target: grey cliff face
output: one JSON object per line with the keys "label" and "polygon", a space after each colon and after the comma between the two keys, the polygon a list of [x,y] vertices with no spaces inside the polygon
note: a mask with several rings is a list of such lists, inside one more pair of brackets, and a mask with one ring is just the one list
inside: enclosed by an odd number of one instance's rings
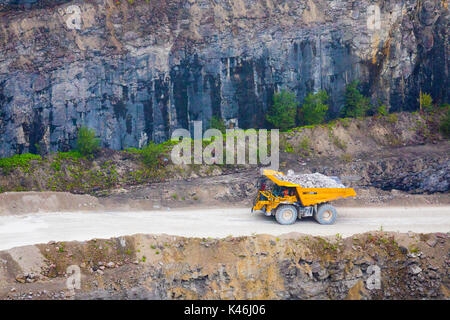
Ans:
{"label": "grey cliff face", "polygon": [[337,113],[342,106],[344,87],[352,80],[359,79],[372,99],[390,105],[392,110],[414,110],[420,90],[430,93],[437,102],[448,102],[448,56],[449,50],[447,1],[394,0],[390,1],[234,0],[154,0],[117,3],[110,0],[40,2],[2,0],[0,7],[0,157],[25,152],[45,152],[70,149],[74,144],[78,127],[85,125],[94,128],[104,147],[116,149],[142,146],[150,140],[159,142],[168,139],[175,128],[189,128],[194,120],[203,120],[205,128],[213,114],[244,128],[264,126],[264,113],[270,105],[273,93],[281,88],[293,89],[301,102],[307,93],[325,88],[330,96],[330,108]]}

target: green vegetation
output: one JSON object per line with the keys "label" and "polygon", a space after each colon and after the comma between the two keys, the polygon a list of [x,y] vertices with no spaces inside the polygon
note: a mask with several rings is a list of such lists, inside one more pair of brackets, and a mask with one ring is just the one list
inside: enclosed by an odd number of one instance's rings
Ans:
{"label": "green vegetation", "polygon": [[58,152],[57,154],[57,158],[60,159],[78,159],[83,158],[83,156],[80,152],[76,150],[71,150],[73,151],[65,152]]}
{"label": "green vegetation", "polygon": [[342,244],[341,243],[342,239],[338,237],[336,238],[336,242],[332,242],[327,239],[325,239],[321,237],[317,237],[318,241],[319,248],[323,249],[321,250],[336,252]]}
{"label": "green vegetation", "polygon": [[[144,165],[149,169],[155,170],[159,165],[162,155],[166,152],[168,148],[179,142],[169,140],[161,144],[157,144],[152,141],[149,142],[148,145],[141,149],[133,148],[134,147],[127,148],[125,152],[133,154],[139,155],[139,158]],[[139,173],[138,171],[134,173]]]}
{"label": "green vegetation", "polygon": [[42,159],[40,155],[36,155],[28,153],[24,153],[26,154],[17,155],[7,158],[1,158],[0,161],[0,168],[2,168],[4,174],[7,174],[15,169],[19,167],[27,171],[30,165],[30,161],[35,160],[40,160]]}
{"label": "green vegetation", "polygon": [[324,122],[325,116],[328,110],[328,105],[326,105],[328,98],[327,92],[325,90],[321,90],[317,93],[309,93],[304,100],[303,104],[300,110],[300,120],[301,124],[306,125],[310,125],[319,124]]}
{"label": "green vegetation", "polygon": [[78,193],[88,193],[94,190],[106,189],[111,188],[117,185],[119,181],[119,175],[115,165],[110,161],[106,161],[100,165],[100,168],[93,170],[92,165],[86,158],[71,158],[64,159],[58,154],[50,164],[50,168],[53,170],[48,178],[46,189],[54,191],[66,191]]}
{"label": "green vegetation", "polygon": [[213,129],[216,129],[222,132],[222,134],[225,134],[226,132],[226,127],[225,123],[223,119],[215,116],[212,116],[211,120],[210,121],[210,125],[209,127]]}
{"label": "green vegetation", "polygon": [[345,103],[344,107],[342,111],[343,116],[348,117],[352,117],[356,118],[365,116],[371,107],[370,103],[370,99],[362,94],[359,89],[359,81],[353,81],[347,85],[345,92]]}
{"label": "green vegetation", "polygon": [[311,153],[311,143],[309,138],[307,137],[303,137],[299,144],[298,148],[298,154],[305,157],[309,156]]}
{"label": "green vegetation", "polygon": [[290,153],[294,153],[300,156],[305,157],[309,156],[311,153],[311,144],[310,139],[306,136],[302,137],[302,138],[298,144],[294,145],[293,145],[287,141],[286,137],[284,135],[280,135],[280,150]]}
{"label": "green vegetation", "polygon": [[164,151],[164,145],[160,144],[155,144],[155,143],[151,141],[147,146],[142,149],[140,154],[141,156],[142,161],[147,167],[151,168],[155,168],[159,163],[159,159],[161,155]]}
{"label": "green vegetation", "polygon": [[420,92],[419,99],[420,110],[422,111],[423,110],[427,112],[429,112],[433,111],[433,109],[432,98],[430,94]]}
{"label": "green vegetation", "polygon": [[421,251],[420,250],[416,245],[412,244],[408,247],[410,253],[417,254]]}
{"label": "green vegetation", "polygon": [[377,109],[377,114],[381,116],[385,116],[388,115],[388,111],[386,106],[384,104],[380,105]]}
{"label": "green vegetation", "polygon": [[281,135],[280,138],[280,150],[281,150],[285,152],[292,152],[294,151],[292,146],[288,141],[287,143],[287,138],[283,135]]}
{"label": "green vegetation", "polygon": [[285,131],[295,126],[296,116],[296,112],[298,104],[295,93],[286,90],[282,90],[281,92],[275,94],[273,98],[273,104],[266,116],[266,120],[274,127],[280,129],[281,131]]}
{"label": "green vegetation", "polygon": [[77,145],[76,150],[80,153],[85,156],[92,156],[99,149],[100,141],[99,139],[95,138],[95,130],[84,126],[80,128],[79,127],[77,138]]}

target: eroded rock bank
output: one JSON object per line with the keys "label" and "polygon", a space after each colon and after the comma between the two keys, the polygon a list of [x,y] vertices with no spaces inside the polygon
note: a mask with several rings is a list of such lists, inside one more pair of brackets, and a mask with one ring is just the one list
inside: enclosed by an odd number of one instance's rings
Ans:
{"label": "eroded rock bank", "polygon": [[[338,235],[328,238],[289,234],[278,237],[259,235],[247,237],[216,239],[187,238],[170,236],[135,235],[105,240],[97,239],[85,242],[56,242],[13,249],[0,252],[0,298],[7,299],[272,299],[448,299],[450,295],[449,267],[450,263],[450,242],[448,233],[424,234],[399,234],[380,231],[357,235],[344,239]],[[66,286],[68,267],[76,265],[81,269],[81,288],[70,291]]]}
{"label": "eroded rock bank", "polygon": [[6,193],[0,194],[0,215],[18,214],[25,213],[67,211],[80,211],[100,209],[101,207],[97,198],[87,195],[78,195],[62,192],[8,192]]}

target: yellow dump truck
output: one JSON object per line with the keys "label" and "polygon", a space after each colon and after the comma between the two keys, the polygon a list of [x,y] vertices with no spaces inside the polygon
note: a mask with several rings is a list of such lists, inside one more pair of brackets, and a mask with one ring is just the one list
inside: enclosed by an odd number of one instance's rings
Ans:
{"label": "yellow dump truck", "polygon": [[266,216],[275,216],[277,222],[284,225],[293,224],[299,218],[313,216],[318,223],[329,225],[335,222],[337,215],[337,211],[329,202],[340,198],[344,198],[356,196],[354,189],[350,188],[304,188],[300,185],[278,179],[279,175],[285,174],[271,170],[264,170],[263,174],[274,183],[274,187],[270,190],[266,189],[264,183],[260,187],[253,206],[252,211],[263,211]]}

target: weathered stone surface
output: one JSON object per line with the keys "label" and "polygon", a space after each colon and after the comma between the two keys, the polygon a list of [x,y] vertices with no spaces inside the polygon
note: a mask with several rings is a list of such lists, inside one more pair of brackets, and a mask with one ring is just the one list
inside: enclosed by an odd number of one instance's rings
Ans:
{"label": "weathered stone surface", "polygon": [[274,91],[282,87],[292,88],[301,100],[310,91],[326,89],[330,96],[331,110],[338,111],[342,105],[345,84],[359,78],[371,99],[391,105],[393,110],[416,108],[419,90],[431,93],[436,102],[448,101],[448,10],[446,1],[393,0],[380,2],[358,1],[331,1],[220,0],[212,2],[205,0],[159,0],[116,3],[112,0],[66,1],[1,0],[0,9],[0,156],[8,156],[18,152],[43,152],[69,149],[74,143],[77,128],[86,125],[95,129],[104,146],[116,149],[142,145],[150,139],[157,141],[167,139],[176,127],[189,127],[194,120],[204,120],[205,126],[212,115],[219,115],[243,128],[264,126],[264,116]]}

